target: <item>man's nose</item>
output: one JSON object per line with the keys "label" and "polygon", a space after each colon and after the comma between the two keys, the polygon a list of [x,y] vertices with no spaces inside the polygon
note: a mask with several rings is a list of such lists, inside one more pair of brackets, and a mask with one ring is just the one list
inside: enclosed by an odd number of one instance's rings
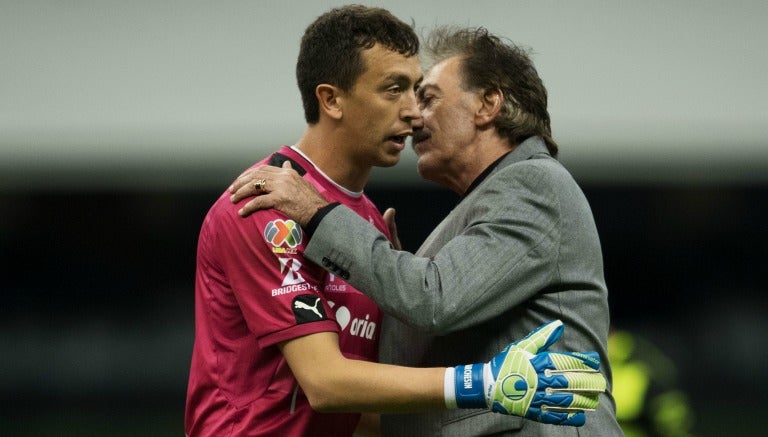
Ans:
{"label": "man's nose", "polygon": [[424,122],[419,112],[419,117],[413,118],[411,121],[411,125],[413,130],[422,129],[424,126]]}
{"label": "man's nose", "polygon": [[404,100],[404,105],[401,112],[401,116],[403,119],[407,119],[411,120],[412,124],[421,119],[421,113],[418,106],[418,100],[414,91],[410,91]]}

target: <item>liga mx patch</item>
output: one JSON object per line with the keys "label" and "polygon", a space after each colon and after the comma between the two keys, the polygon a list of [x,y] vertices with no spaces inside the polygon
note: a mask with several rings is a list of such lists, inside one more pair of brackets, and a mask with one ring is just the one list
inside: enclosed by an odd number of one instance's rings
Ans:
{"label": "liga mx patch", "polygon": [[327,319],[326,313],[322,303],[321,298],[315,295],[300,295],[293,298],[292,306],[297,325],[298,324],[323,320]]}
{"label": "liga mx patch", "polygon": [[303,233],[301,228],[297,223],[292,220],[284,220],[278,219],[269,222],[265,227],[264,232],[264,237],[268,243],[272,245],[272,251],[275,253],[296,253],[296,247],[301,244],[303,237]]}

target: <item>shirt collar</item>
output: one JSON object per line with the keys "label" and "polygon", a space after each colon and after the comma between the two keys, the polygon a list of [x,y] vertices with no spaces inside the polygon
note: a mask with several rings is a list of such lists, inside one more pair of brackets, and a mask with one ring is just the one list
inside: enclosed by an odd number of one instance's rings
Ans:
{"label": "shirt collar", "polygon": [[511,153],[511,150],[505,153],[491,164],[476,178],[465,192],[461,197],[464,198],[470,194],[499,164],[499,163]]}
{"label": "shirt collar", "polygon": [[465,198],[491,174],[495,168],[497,168],[502,161],[509,157],[510,163],[526,160],[538,155],[550,155],[542,138],[538,136],[533,136],[525,140],[511,150],[505,153],[486,168],[472,183],[461,198]]}

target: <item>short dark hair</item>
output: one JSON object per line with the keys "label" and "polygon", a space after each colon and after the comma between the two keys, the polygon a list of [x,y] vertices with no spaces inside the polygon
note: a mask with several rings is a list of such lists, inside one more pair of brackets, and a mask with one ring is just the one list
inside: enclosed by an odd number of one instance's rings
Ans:
{"label": "short dark hair", "polygon": [[529,51],[492,34],[486,28],[460,28],[449,26],[435,28],[427,37],[424,46],[427,63],[431,66],[453,56],[460,56],[462,60],[461,69],[463,87],[468,90],[501,90],[505,99],[504,107],[494,123],[499,133],[515,145],[530,137],[537,135],[543,138],[552,156],[557,156],[558,147],[551,134],[550,117],[547,108],[547,92],[529,55]]}
{"label": "short dark hair", "polygon": [[320,16],[308,26],[302,38],[296,69],[297,80],[303,103],[306,122],[315,124],[319,119],[319,105],[314,91],[318,85],[325,83],[337,86],[344,90],[350,90],[357,79],[365,70],[362,54],[363,50],[372,48],[377,43],[408,57],[416,55],[419,49],[419,39],[412,27],[397,18],[385,9],[355,5],[351,5],[332,9]]}

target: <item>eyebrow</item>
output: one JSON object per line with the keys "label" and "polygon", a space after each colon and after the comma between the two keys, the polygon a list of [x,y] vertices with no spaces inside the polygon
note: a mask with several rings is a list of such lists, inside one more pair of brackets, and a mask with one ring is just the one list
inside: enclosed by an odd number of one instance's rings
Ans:
{"label": "eyebrow", "polygon": [[439,86],[432,84],[425,84],[420,85],[416,93],[418,98],[422,99],[425,93],[428,89],[439,90]]}
{"label": "eyebrow", "polygon": [[[412,81],[408,75],[399,73],[393,73],[384,77],[384,82],[389,80],[402,85],[402,84],[411,83]],[[423,76],[417,79],[414,83],[417,85],[421,83]]]}

